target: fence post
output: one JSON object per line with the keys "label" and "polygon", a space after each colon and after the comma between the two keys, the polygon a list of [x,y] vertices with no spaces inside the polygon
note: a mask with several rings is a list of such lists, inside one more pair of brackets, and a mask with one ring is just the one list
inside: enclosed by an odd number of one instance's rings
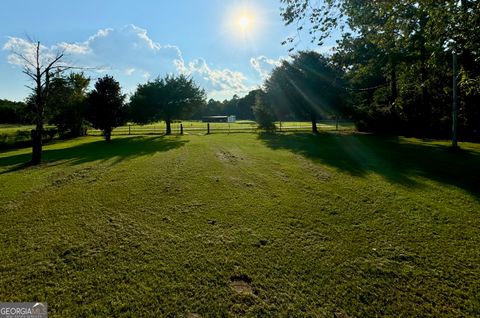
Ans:
{"label": "fence post", "polygon": [[128,125],[128,135],[131,135],[131,125]]}
{"label": "fence post", "polygon": [[181,122],[180,127],[180,134],[183,135],[183,125]]}
{"label": "fence post", "polygon": [[337,114],[336,119],[336,131],[338,131],[339,125],[339,119]]}
{"label": "fence post", "polygon": [[280,127],[279,128],[280,133],[282,130],[282,123],[280,120],[279,125]]}
{"label": "fence post", "polygon": [[207,134],[210,134],[210,123],[207,123]]}

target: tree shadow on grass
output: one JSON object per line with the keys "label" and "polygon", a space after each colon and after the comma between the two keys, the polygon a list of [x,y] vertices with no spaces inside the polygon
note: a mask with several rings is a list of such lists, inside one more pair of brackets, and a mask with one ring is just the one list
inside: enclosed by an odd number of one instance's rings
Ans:
{"label": "tree shadow on grass", "polygon": [[[112,165],[128,159],[171,150],[185,145],[188,141],[175,138],[170,138],[162,136],[156,137],[138,137],[118,138],[112,139],[111,143],[101,140],[83,143],[70,147],[55,149],[47,149],[43,151],[43,159],[45,163],[61,162],[65,164],[75,165],[88,162],[112,160]],[[23,169],[29,166],[29,161],[31,158],[31,153],[8,156],[0,158],[0,168],[5,167],[10,167],[0,173],[1,174]]]}
{"label": "tree shadow on grass", "polygon": [[454,185],[465,190],[480,199],[480,152],[461,150],[454,151],[451,147],[429,143],[421,143],[409,142],[397,137],[390,137],[354,134],[342,135],[325,133],[317,135],[307,134],[273,134],[263,133],[259,138],[269,147],[273,149],[286,149],[310,159],[356,176],[362,177],[371,172],[376,173],[392,182],[410,186],[419,186],[414,178],[420,176],[446,184]]}

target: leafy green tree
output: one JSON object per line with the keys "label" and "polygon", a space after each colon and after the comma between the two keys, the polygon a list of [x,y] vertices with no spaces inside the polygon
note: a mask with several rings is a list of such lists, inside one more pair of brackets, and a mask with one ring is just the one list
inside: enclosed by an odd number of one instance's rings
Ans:
{"label": "leafy green tree", "polygon": [[232,98],[229,100],[224,100],[222,104],[222,112],[215,115],[235,115],[238,113],[238,109],[239,103],[241,99],[240,98],[237,94],[234,94]]}
{"label": "leafy green tree", "polygon": [[322,118],[338,114],[342,109],[343,104],[342,97],[346,93],[342,86],[342,73],[332,64],[326,58],[315,52],[310,51],[308,52],[301,52],[294,56],[292,62],[285,61],[273,70],[270,78],[266,80],[265,87],[268,98],[276,109],[280,111],[288,108],[300,118],[310,120],[312,124],[312,132],[318,134],[317,121]]}
{"label": "leafy green tree", "polygon": [[57,127],[61,134],[76,137],[86,134],[87,123],[85,118],[87,90],[90,80],[82,73],[72,73],[65,77],[57,77],[52,80],[51,85],[51,90],[48,101],[47,106],[49,110],[49,122]]}
{"label": "leafy green tree", "polygon": [[265,98],[265,94],[261,90],[257,90],[255,97],[255,103],[253,107],[253,112],[255,116],[256,121],[260,129],[268,131],[274,131],[276,128],[275,124],[276,118],[275,112],[270,104],[266,103]]}
{"label": "leafy green tree", "polygon": [[101,130],[107,142],[111,142],[111,134],[113,129],[124,124],[126,117],[126,110],[124,104],[125,97],[122,93],[120,85],[113,77],[107,75],[104,77],[98,79],[93,90],[88,94],[87,101],[87,118],[94,127]]}
{"label": "leafy green tree", "polygon": [[179,76],[167,76],[164,78],[160,78],[138,86],[136,91],[131,98],[129,109],[131,119],[135,122],[142,124],[155,122],[163,119],[166,123],[166,134],[171,135],[171,120],[182,119],[192,113],[198,107],[204,104],[206,96],[204,90],[197,86],[192,79],[180,74]]}
{"label": "leafy green tree", "polygon": [[245,96],[239,100],[237,105],[237,109],[235,113],[231,113],[234,115],[239,119],[245,119],[252,120],[256,118],[254,114],[253,108],[257,101],[257,97],[260,93],[261,96],[264,92],[260,89],[256,89],[251,91]]}
{"label": "leafy green tree", "polygon": [[[464,136],[474,136],[480,124],[480,94],[475,88],[480,80],[480,32],[472,32],[472,27],[480,24],[480,2],[473,0],[454,0],[438,1],[424,0],[382,1],[328,0],[320,2],[308,0],[280,0],[283,5],[282,16],[287,24],[298,24],[299,28],[308,27],[312,42],[320,44],[336,29],[340,29],[343,35],[333,59],[346,73],[357,110],[357,118],[375,129],[387,128],[402,133],[438,136],[444,136],[450,129],[452,118],[451,112],[452,88],[452,51],[458,54],[461,67],[459,125]],[[291,43],[295,39],[291,38],[284,43]]]}

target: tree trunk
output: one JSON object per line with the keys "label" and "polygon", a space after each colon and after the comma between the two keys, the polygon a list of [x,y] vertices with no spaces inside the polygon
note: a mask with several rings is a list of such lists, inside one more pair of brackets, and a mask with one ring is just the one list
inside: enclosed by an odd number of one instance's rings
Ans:
{"label": "tree trunk", "polygon": [[43,125],[37,125],[36,129],[31,131],[32,147],[32,155],[31,164],[33,165],[37,165],[41,163],[42,157],[42,139]]}
{"label": "tree trunk", "polygon": [[420,69],[421,91],[421,117],[418,123],[418,127],[419,131],[423,131],[423,135],[427,135],[430,130],[431,116],[431,110],[429,106],[429,99],[428,92],[426,84],[428,77],[428,68],[427,66],[428,54],[426,46],[425,33],[425,29],[428,22],[428,17],[424,13],[420,19],[420,36],[419,40],[420,50]]}
{"label": "tree trunk", "polygon": [[390,98],[391,104],[395,104],[394,103],[398,96],[397,83],[396,65],[392,62],[391,64],[390,77]]}
{"label": "tree trunk", "polygon": [[[36,70],[36,75],[33,77],[36,79],[35,100],[35,111],[36,115],[35,119],[36,127],[31,133],[32,141],[32,157],[31,164],[36,165],[40,164],[42,159],[42,145],[43,125],[44,107],[45,105],[44,92],[42,89],[41,76],[41,72],[40,68],[41,67],[37,66]],[[39,43],[37,49],[37,64],[39,65],[38,60],[39,52]],[[47,82],[45,86],[49,85]]]}
{"label": "tree trunk", "polygon": [[426,86],[427,76],[427,71],[426,62],[422,57],[421,66],[421,117],[418,123],[418,127],[419,131],[422,131],[424,136],[426,136],[430,130],[431,116],[431,110],[429,106],[429,100],[428,91]]}
{"label": "tree trunk", "polygon": [[171,123],[170,119],[166,119],[166,135],[171,135]]}
{"label": "tree trunk", "polygon": [[105,141],[106,139],[107,143],[110,143],[111,141],[111,134],[112,130],[110,129],[106,130],[104,132]]}
{"label": "tree trunk", "polygon": [[454,50],[453,55],[453,85],[452,118],[452,147],[457,149],[458,145],[457,137],[458,121],[458,71],[457,67],[458,59],[457,54]]}
{"label": "tree trunk", "polygon": [[312,129],[312,133],[317,134],[318,134],[318,130],[316,121],[316,117],[315,115],[311,115]]}

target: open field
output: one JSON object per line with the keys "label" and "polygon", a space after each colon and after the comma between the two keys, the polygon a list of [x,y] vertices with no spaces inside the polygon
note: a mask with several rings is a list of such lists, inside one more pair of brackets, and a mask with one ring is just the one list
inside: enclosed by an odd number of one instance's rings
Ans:
{"label": "open field", "polygon": [[29,132],[30,130],[35,128],[35,126],[33,125],[27,125],[7,124],[0,124],[0,134],[13,134],[19,131],[25,131]]}
{"label": "open field", "polygon": [[31,139],[31,135],[30,132],[33,128],[33,126],[20,126],[0,125],[0,149],[20,147],[23,146],[27,146]]}
{"label": "open field", "polygon": [[22,166],[29,158],[29,148],[0,153],[0,300],[5,301],[48,301],[50,317],[152,317],[271,316],[276,317],[473,316],[480,314],[480,144],[462,143],[462,151],[452,152],[446,143],[355,134],[323,133],[317,136],[306,133],[269,134],[228,134],[172,136],[118,136],[109,145],[97,136],[53,143],[45,147],[45,163],[37,167]]}
{"label": "open field", "polygon": [[[30,131],[36,127],[32,125],[18,125],[0,124],[0,149],[20,147],[28,146],[30,139]],[[140,125],[130,124],[115,128],[112,135],[159,135],[164,134],[166,129],[165,122],[159,122],[154,124]],[[240,120],[235,123],[210,123],[210,133],[222,133],[257,132],[257,125],[255,121]],[[299,131],[311,131],[311,123],[307,122],[277,122],[276,125],[278,131],[288,132]],[[183,121],[182,123],[185,134],[203,135],[207,134],[207,124],[200,121]],[[317,128],[322,131],[335,131],[337,128],[335,121],[320,121]],[[353,122],[339,121],[338,128],[339,131],[354,131],[355,129]],[[180,122],[171,123],[172,134],[180,134]],[[102,135],[102,131],[91,128],[87,131],[89,136],[98,136]],[[47,124],[46,129],[55,129],[55,126],[48,126]]]}
{"label": "open field", "polygon": [[[0,149],[9,148],[13,148],[21,146],[25,146],[30,143],[31,137],[31,130],[36,127],[33,125],[27,125],[5,124],[0,124]],[[54,126],[50,126],[46,125],[44,129],[54,129]]]}

